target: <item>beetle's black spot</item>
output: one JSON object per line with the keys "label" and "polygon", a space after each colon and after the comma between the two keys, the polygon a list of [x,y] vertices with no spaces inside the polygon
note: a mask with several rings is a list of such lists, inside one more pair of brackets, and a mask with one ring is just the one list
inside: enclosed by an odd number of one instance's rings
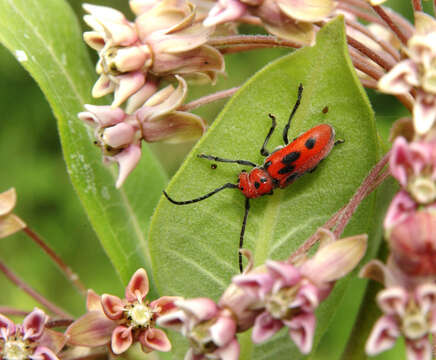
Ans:
{"label": "beetle's black spot", "polygon": [[241,186],[240,189],[242,192],[244,189],[244,187]]}
{"label": "beetle's black spot", "polygon": [[286,179],[286,183],[289,184],[293,182],[298,176],[299,178],[299,174],[297,173],[295,173],[291,175]]}
{"label": "beetle's black spot", "polygon": [[260,179],[261,184],[262,183],[266,183],[267,181],[268,180],[264,177]]}
{"label": "beetle's black spot", "polygon": [[305,147],[308,149],[312,149],[315,145],[316,141],[314,138],[309,138],[305,143]]}
{"label": "beetle's black spot", "polygon": [[284,175],[288,173],[291,173],[295,168],[295,166],[293,165],[289,165],[287,166],[286,166],[282,168],[278,171],[279,174]]}
{"label": "beetle's black spot", "polygon": [[264,168],[267,169],[272,163],[273,162],[269,161],[264,164]]}
{"label": "beetle's black spot", "polygon": [[286,164],[290,164],[297,160],[300,156],[300,152],[298,151],[294,151],[286,155],[282,158],[281,162],[286,165]]}
{"label": "beetle's black spot", "polygon": [[260,187],[260,183],[256,181],[254,184],[255,188],[258,189]]}

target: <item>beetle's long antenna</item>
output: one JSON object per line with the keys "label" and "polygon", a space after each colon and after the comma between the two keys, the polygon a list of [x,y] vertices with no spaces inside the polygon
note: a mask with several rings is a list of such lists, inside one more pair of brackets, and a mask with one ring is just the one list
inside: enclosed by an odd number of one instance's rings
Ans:
{"label": "beetle's long antenna", "polygon": [[227,188],[238,188],[238,185],[230,183],[227,183],[222,186],[216,189],[209,193],[197,198],[191,200],[183,201],[176,201],[171,198],[164,190],[163,193],[168,200],[172,203],[176,205],[185,205],[190,204],[201,201],[210,197],[218,192]]}
{"label": "beetle's long antenna", "polygon": [[241,250],[243,246],[243,242],[246,225],[248,214],[250,207],[249,199],[247,196],[245,203],[245,211],[242,226],[240,235],[239,250],[239,269],[241,274],[243,272],[242,255]]}

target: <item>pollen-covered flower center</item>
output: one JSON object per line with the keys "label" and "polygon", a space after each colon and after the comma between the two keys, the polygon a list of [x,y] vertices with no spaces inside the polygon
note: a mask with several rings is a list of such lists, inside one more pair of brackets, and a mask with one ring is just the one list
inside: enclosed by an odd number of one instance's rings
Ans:
{"label": "pollen-covered flower center", "polygon": [[128,317],[131,322],[131,326],[132,325],[136,327],[149,327],[151,324],[153,320],[154,313],[152,309],[147,305],[146,304],[138,303],[139,304],[134,304],[127,312]]}
{"label": "pollen-covered flower center", "polygon": [[408,189],[413,198],[420,204],[427,204],[431,203],[436,200],[436,185],[433,179],[429,176],[424,176],[422,175],[415,178],[410,179],[408,183]]}
{"label": "pollen-covered flower center", "polygon": [[427,334],[429,330],[428,320],[425,314],[423,314],[418,308],[411,310],[407,311],[403,319],[402,324],[402,330],[405,336],[410,339],[418,339]]}
{"label": "pollen-covered flower center", "polygon": [[25,342],[21,340],[9,340],[5,342],[3,350],[2,359],[13,360],[19,360],[28,359],[31,352],[30,346]]}
{"label": "pollen-covered flower center", "polygon": [[287,288],[283,288],[267,297],[267,300],[265,305],[267,310],[274,318],[279,319],[286,319],[291,317],[293,313],[293,309],[290,306],[293,301],[294,301],[296,293],[296,287],[289,287]]}

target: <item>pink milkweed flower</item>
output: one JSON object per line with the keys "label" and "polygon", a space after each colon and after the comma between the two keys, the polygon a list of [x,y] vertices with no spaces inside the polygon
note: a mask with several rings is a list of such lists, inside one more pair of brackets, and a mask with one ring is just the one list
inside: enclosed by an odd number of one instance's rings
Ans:
{"label": "pink milkweed flower", "polygon": [[[301,259],[293,265],[287,262],[267,261],[265,266],[261,267],[242,275],[238,275],[233,278],[233,283],[246,292],[246,296],[258,298],[256,302],[251,302],[250,307],[260,311],[254,322],[252,337],[253,342],[257,343],[264,342],[284,326],[288,327],[290,336],[299,348],[302,353],[307,354],[311,350],[316,321],[314,311],[319,305],[330,293],[336,280],[344,276],[356,266],[366,251],[367,235],[361,235],[335,241],[334,235],[330,231],[323,230],[323,239],[319,249],[313,257],[306,259]],[[234,312],[237,317],[240,312]]]}
{"label": "pink milkweed flower", "polygon": [[219,0],[209,13],[208,17],[204,21],[205,26],[211,26],[232,21],[237,21],[242,18],[249,16],[253,16],[259,18],[268,32],[279,37],[297,42],[303,45],[312,45],[315,39],[315,31],[312,23],[326,19],[330,15],[331,15],[335,7],[335,1],[331,0],[314,0],[309,2],[302,0],[297,1],[283,0]]}
{"label": "pink milkweed flower", "polygon": [[195,298],[193,299],[181,299],[174,302],[174,309],[166,314],[158,318],[157,323],[160,326],[178,331],[189,340],[191,347],[185,356],[185,360],[219,359],[226,360],[238,360],[240,348],[236,336],[236,331],[237,327],[234,315],[229,309],[219,307],[213,300],[206,298]]}
{"label": "pink milkweed flower", "polygon": [[131,8],[137,16],[134,22],[129,22],[120,11],[107,7],[85,4],[84,8],[89,14],[84,16],[84,20],[94,31],[84,33],[85,42],[99,52],[99,60],[96,67],[96,71],[100,76],[93,88],[92,95],[97,98],[114,92],[113,108],[119,106],[132,96],[142,92],[154,78],[171,77],[178,74],[186,77],[214,83],[217,73],[224,73],[224,59],[220,52],[206,44],[214,29],[205,27],[196,20],[196,7],[186,0],[177,1],[161,0],[159,1],[130,1]]}
{"label": "pink milkweed flower", "polygon": [[402,94],[407,93],[414,87],[417,94],[413,111],[413,119],[416,132],[421,135],[428,133],[435,123],[436,117],[436,94],[435,77],[436,71],[434,66],[436,59],[435,41],[436,35],[436,22],[434,18],[422,12],[417,11],[415,14],[415,33],[408,41],[406,52],[409,58],[400,62],[379,80],[379,89],[384,92],[394,94]]}
{"label": "pink milkweed flower", "polygon": [[405,339],[408,360],[430,360],[432,357],[432,347],[429,339],[429,335],[436,336],[436,284],[432,283],[424,283],[409,291],[400,286],[390,287],[381,291],[377,296],[377,302],[384,314],[375,324],[369,337],[366,344],[366,353],[369,355],[376,355],[392,347],[395,343],[398,337],[403,336]]}
{"label": "pink milkweed flower", "polygon": [[154,350],[166,352],[170,351],[171,345],[166,335],[162,330],[155,328],[155,324],[157,319],[173,308],[173,302],[178,298],[170,297],[162,297],[150,303],[144,300],[150,288],[146,271],[141,268],[135,272],[125,290],[125,299],[121,299],[116,296],[105,294],[100,297],[92,291],[89,291],[87,304],[88,312],[76,321],[66,330],[66,334],[69,338],[68,342],[73,345],[93,347],[109,343],[113,353],[117,355],[123,353],[135,342],[140,342],[144,352],[149,352]]}
{"label": "pink milkweed flower", "polygon": [[6,317],[0,314],[0,359],[27,359],[36,360],[40,359],[51,360],[59,360],[57,354],[63,347],[66,341],[66,336],[58,332],[44,328],[49,317],[41,310],[36,308],[25,317],[22,324],[17,325]]}
{"label": "pink milkweed flower", "polygon": [[389,162],[392,175],[396,178],[404,189],[407,190],[416,202],[423,205],[431,203],[436,200],[436,143],[419,141],[408,143],[404,137],[397,137],[393,145]]}
{"label": "pink milkweed flower", "polygon": [[127,109],[134,113],[127,113],[120,108],[114,108],[110,106],[102,106],[84,105],[87,111],[79,113],[78,117],[94,127],[95,131],[96,143],[102,150],[105,162],[117,162],[119,166],[119,173],[116,183],[116,188],[120,187],[139,162],[141,155],[141,141],[152,142],[162,141],[170,143],[177,143],[196,139],[204,133],[206,126],[204,120],[193,114],[176,110],[182,105],[187,93],[187,85],[183,78],[176,76],[178,83],[177,89],[172,84],[155,93],[156,88],[149,83],[146,88],[148,96],[143,92],[137,93],[139,97],[145,96],[149,99],[138,109],[137,97],[132,97],[127,105]]}
{"label": "pink milkweed flower", "polygon": [[13,234],[21,230],[27,226],[19,217],[12,213],[15,207],[16,203],[16,192],[14,188],[8,190],[0,193],[0,238],[3,238]]}

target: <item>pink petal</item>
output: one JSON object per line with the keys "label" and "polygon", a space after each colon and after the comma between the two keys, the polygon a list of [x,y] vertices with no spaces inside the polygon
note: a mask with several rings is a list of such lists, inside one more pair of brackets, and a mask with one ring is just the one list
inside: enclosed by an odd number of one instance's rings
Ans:
{"label": "pink petal", "polygon": [[30,357],[30,359],[35,360],[59,360],[55,353],[48,348],[44,346],[38,346]]}
{"label": "pink petal", "polygon": [[436,309],[436,284],[432,283],[425,283],[418,286],[415,292],[416,300],[421,310],[425,314],[432,309]]}
{"label": "pink petal", "polygon": [[116,155],[112,157],[107,158],[118,162],[119,166],[119,174],[116,183],[116,188],[120,188],[129,174],[132,172],[137,165],[141,157],[141,151],[140,146],[135,144],[136,145],[131,145],[126,148]]}
{"label": "pink petal", "polygon": [[284,326],[281,320],[275,319],[267,312],[265,311],[256,318],[252,333],[252,341],[255,343],[260,343],[265,341],[272,336]]}
{"label": "pink petal", "polygon": [[399,286],[387,288],[378,293],[377,298],[378,304],[385,314],[389,315],[394,315],[403,316],[406,310],[406,307],[409,299],[409,295],[405,289]]}
{"label": "pink petal", "polygon": [[44,346],[50,349],[55,353],[59,353],[64,346],[67,340],[67,336],[62,333],[49,329],[46,328],[43,333],[42,337],[38,340],[39,345]]}
{"label": "pink petal", "polygon": [[89,289],[87,293],[87,301],[86,306],[88,311],[99,311],[103,312],[103,308],[102,308],[100,296],[91,289]]}
{"label": "pink petal", "polygon": [[313,343],[313,339],[315,330],[316,319],[314,313],[303,313],[294,317],[289,321],[284,322],[289,329],[290,336],[295,343],[299,349],[303,354],[307,354],[311,351]]}
{"label": "pink petal", "polygon": [[372,330],[370,336],[367,341],[366,345],[365,350],[367,354],[372,356],[380,353],[393,347],[397,338],[400,334],[400,330],[396,322],[393,317],[389,316],[383,316],[377,321]]}
{"label": "pink petal", "polygon": [[395,196],[391,203],[389,207],[384,221],[384,225],[385,229],[390,229],[398,223],[402,221],[415,210],[417,206],[414,200],[410,197],[406,191],[402,190]]}
{"label": "pink petal", "polygon": [[0,315],[0,336],[6,341],[9,336],[15,333],[16,328],[14,322],[9,319],[1,314]]}
{"label": "pink petal", "polygon": [[392,94],[401,94],[406,93],[414,86],[419,85],[417,65],[411,60],[404,60],[396,65],[387,73],[379,80],[378,86],[381,91]]}
{"label": "pink petal", "polygon": [[65,334],[68,338],[68,343],[74,345],[81,346],[94,347],[103,345],[109,342],[113,331],[116,325],[116,323],[105,316],[102,312],[96,311],[91,311],[82,316],[67,328]]}
{"label": "pink petal", "polygon": [[158,316],[162,316],[176,309],[175,301],[179,301],[183,299],[181,297],[173,296],[164,296],[155,300],[150,303],[150,306],[154,311],[158,311]]}
{"label": "pink petal", "polygon": [[44,326],[48,319],[47,315],[41,310],[36,307],[33,311],[24,318],[23,323],[24,334],[23,339],[28,339],[35,340],[39,338],[42,334],[44,330]]}
{"label": "pink petal", "polygon": [[217,355],[218,359],[225,360],[239,360],[240,346],[237,340],[238,339],[233,339],[233,340],[229,342],[226,346],[220,347],[212,354]]}
{"label": "pink petal", "polygon": [[157,83],[151,80],[147,79],[145,85],[128,99],[125,109],[126,113],[132,114],[146,102],[157,90]]}
{"label": "pink petal", "polygon": [[103,294],[101,298],[101,302],[103,310],[106,315],[109,319],[116,320],[121,318],[123,313],[124,307],[124,305],[121,299],[116,296],[113,295]]}
{"label": "pink petal", "polygon": [[149,290],[149,284],[148,277],[146,272],[143,268],[139,268],[134,274],[130,280],[125,290],[125,296],[128,302],[132,302],[137,301],[142,302]]}
{"label": "pink petal", "polygon": [[215,302],[208,298],[193,298],[195,299],[181,300],[176,302],[176,306],[182,310],[195,317],[197,321],[202,321],[209,320],[217,315],[219,309]]}
{"label": "pink petal", "polygon": [[210,334],[214,343],[220,347],[228,343],[235,337],[237,325],[235,321],[231,316],[231,314],[223,310],[217,320],[209,329]]}
{"label": "pink petal", "polygon": [[83,9],[90,14],[98,19],[104,19],[117,23],[122,23],[126,21],[125,17],[122,12],[112,8],[103,6],[94,5],[86,3],[82,5]]}
{"label": "pink petal", "polygon": [[406,352],[408,360],[428,360],[432,359],[432,347],[427,335],[422,338],[417,340],[412,340],[406,339]]}
{"label": "pink petal", "polygon": [[110,106],[98,106],[87,104],[85,104],[85,109],[88,111],[86,112],[79,113],[78,117],[82,120],[90,122],[95,122],[102,127],[105,127],[115,125],[121,122],[125,119],[126,115],[121,108],[114,108]]}
{"label": "pink petal", "polygon": [[120,75],[116,77],[118,84],[115,90],[114,99],[111,105],[113,107],[117,107],[119,106],[132,95],[142,88],[145,83],[145,75],[140,71],[134,71],[136,72],[131,72],[124,75]]}
{"label": "pink petal", "polygon": [[117,149],[129,145],[135,141],[135,128],[131,125],[124,122],[110,127],[105,128],[102,137],[103,142],[111,147]]}
{"label": "pink petal", "polygon": [[243,289],[251,296],[263,299],[267,293],[271,291],[274,284],[275,278],[269,273],[259,273],[249,272],[251,273],[237,275],[232,278],[232,282],[239,287]]}
{"label": "pink petal", "polygon": [[323,292],[321,292],[319,288],[310,283],[306,282],[299,289],[295,301],[291,305],[291,307],[300,307],[304,311],[310,312],[315,310],[323,299],[321,296]]}
{"label": "pink petal", "polygon": [[172,311],[168,313],[157,318],[156,322],[158,326],[170,329],[177,331],[182,332],[182,334],[186,333],[189,329],[188,330],[189,324],[189,319],[186,313],[182,309],[177,311]]}
{"label": "pink petal", "polygon": [[114,82],[112,81],[110,77],[104,74],[102,74],[97,80],[92,89],[92,96],[95,98],[101,97],[107,95],[111,93],[115,90],[116,87]]}
{"label": "pink petal", "polygon": [[432,127],[435,122],[436,116],[436,95],[427,93],[420,90],[417,95],[416,100],[413,111],[413,118],[415,129],[418,134],[422,135],[428,132]]}
{"label": "pink petal", "polygon": [[[288,263],[268,260],[266,262],[266,266],[269,272],[276,278],[275,283],[280,282],[280,287],[287,287],[295,285],[301,279],[301,275],[299,270],[293,266]],[[276,285],[273,286],[276,287]]]}
{"label": "pink petal", "polygon": [[407,186],[407,168],[410,164],[409,146],[405,138],[401,136],[396,138],[392,148],[391,154],[389,162],[390,170],[392,174],[400,183],[403,187]]}
{"label": "pink petal", "polygon": [[149,349],[163,352],[167,352],[171,350],[171,344],[165,333],[161,329],[150,328],[143,331],[140,335],[139,340],[143,346]]}
{"label": "pink petal", "polygon": [[100,32],[96,31],[86,31],[88,32],[84,32],[83,37],[84,41],[92,48],[97,51],[99,51],[103,49],[105,45],[106,41],[104,34]]}
{"label": "pink petal", "polygon": [[238,0],[219,0],[215,6],[210,10],[207,18],[203,22],[204,26],[211,26],[227,22],[235,21],[241,17],[246,13],[247,8],[245,4]]}
{"label": "pink petal", "polygon": [[114,330],[112,334],[111,341],[111,348],[113,352],[117,355],[122,353],[126,351],[132,344],[133,340],[132,335],[132,330],[130,327],[128,328],[124,326],[119,326],[114,329]]}

